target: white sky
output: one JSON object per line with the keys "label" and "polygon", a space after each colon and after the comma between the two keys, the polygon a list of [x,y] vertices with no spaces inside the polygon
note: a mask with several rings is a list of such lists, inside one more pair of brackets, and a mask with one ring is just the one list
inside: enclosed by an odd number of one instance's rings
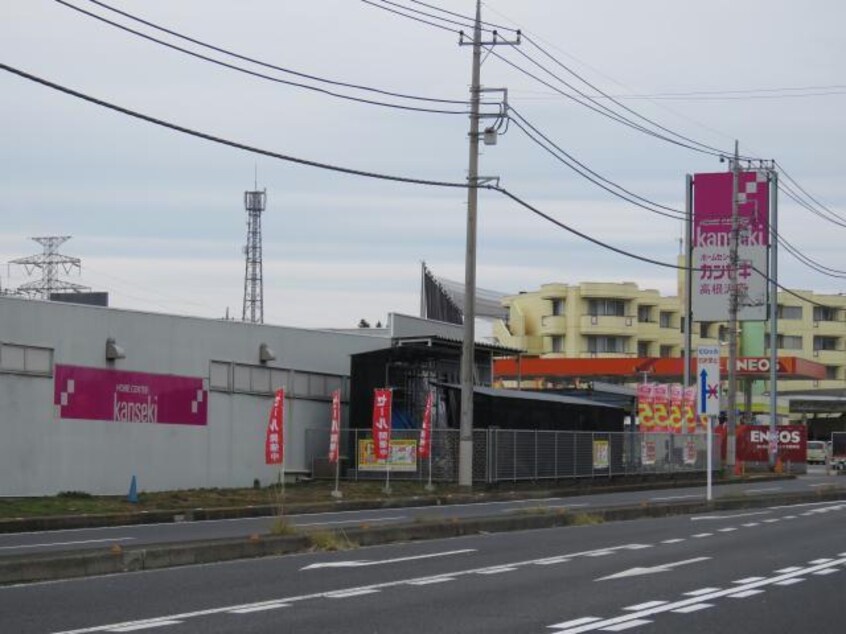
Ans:
{"label": "white sky", "polygon": [[[82,276],[69,279],[110,293],[112,306],[213,317],[241,313],[246,231],[242,192],[253,187],[255,169],[269,200],[263,220],[265,322],[282,325],[352,327],[362,318],[384,321],[389,312],[418,313],[421,259],[438,275],[463,281],[466,192],[371,180],[308,168],[185,136],[76,99],[4,71],[0,73],[0,262],[38,253],[29,236],[72,235],[61,251],[83,260]],[[737,137],[743,153],[778,160],[810,194],[846,216],[845,168],[846,40],[842,34],[846,5],[838,0],[710,0],[696,3],[673,0],[487,0],[483,5],[483,19],[520,27],[561,62],[641,114],[695,140],[730,151]],[[467,116],[414,113],[349,102],[244,75],[140,39],[49,0],[4,0],[0,9],[0,47],[3,63],[81,92],[183,126],[278,153],[370,171],[457,183],[467,176]],[[457,36],[352,0],[279,1],[275,0],[110,0],[110,5],[205,42],[300,72],[406,93],[452,99],[467,99],[472,49],[457,46]],[[683,208],[684,174],[726,169],[714,158],[656,140],[587,110],[489,56],[481,69],[484,86],[509,88],[509,103],[555,142],[599,173],[638,194],[674,208]],[[675,272],[615,255],[552,226],[493,192],[480,194],[478,285],[507,292],[534,289],[546,282],[627,281],[674,294]],[[501,176],[503,186],[561,221],[617,247],[666,262],[675,262],[682,225],[619,201],[566,169],[512,126],[495,147],[483,148],[480,173]],[[844,230],[781,197],[780,232],[796,247],[828,267],[845,270]],[[842,293],[844,282],[811,271],[784,252],[780,260],[781,282],[793,288]],[[28,282],[22,267],[1,268],[3,289]],[[84,0],[67,2],[165,38]],[[472,15],[474,0],[430,0],[451,11]],[[571,82],[566,72],[526,42],[520,49]],[[506,46],[495,51],[529,69],[531,63]],[[711,92],[668,99],[667,93]],[[408,0],[395,0],[415,9],[431,11]]]}

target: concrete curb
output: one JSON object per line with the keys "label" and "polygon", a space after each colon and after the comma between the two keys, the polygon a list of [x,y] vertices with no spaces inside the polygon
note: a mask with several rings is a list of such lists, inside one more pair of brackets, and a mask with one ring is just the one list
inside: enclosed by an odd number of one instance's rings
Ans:
{"label": "concrete curb", "polygon": [[[588,495],[593,494],[653,490],[657,486],[667,489],[705,485],[704,478],[679,477],[669,481],[655,480],[597,485],[594,480],[588,485],[575,484],[563,487],[551,487],[534,490],[503,490],[493,489],[473,494],[423,494],[411,497],[355,500],[328,500],[324,502],[296,503],[285,503],[285,514],[312,514],[328,512],[457,504],[477,502],[539,498],[548,497]],[[6,519],[0,519],[0,533],[31,532],[151,524],[157,524],[272,516],[276,514],[276,507],[272,505],[256,505],[254,506],[163,510],[132,513],[93,515],[50,516]],[[755,481],[760,482],[795,478],[795,476],[766,474],[738,480],[716,480],[713,484],[718,485]]]}
{"label": "concrete curb", "polygon": [[13,556],[0,559],[0,585],[159,569],[180,566],[282,555],[317,549],[321,536],[332,542],[358,547],[405,541],[419,541],[485,533],[548,528],[613,521],[665,517],[706,512],[737,510],[803,503],[846,500],[846,489],[806,493],[789,494],[752,498],[732,498],[710,502],[670,503],[597,509],[586,512],[558,509],[554,511],[518,512],[513,515],[445,521],[424,521],[401,525],[371,527],[366,525],[334,531],[307,531],[291,535],[256,535],[246,538],[184,543],[125,549],[117,546],[108,550]]}

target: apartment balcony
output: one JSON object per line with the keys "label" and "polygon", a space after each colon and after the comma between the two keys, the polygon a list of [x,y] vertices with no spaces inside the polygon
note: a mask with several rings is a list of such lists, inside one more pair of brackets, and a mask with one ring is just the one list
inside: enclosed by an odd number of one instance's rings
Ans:
{"label": "apartment balcony", "polygon": [[638,323],[636,317],[632,316],[587,315],[583,315],[580,319],[580,327],[582,334],[586,335],[593,334],[601,334],[630,336],[636,333]]}
{"label": "apartment balcony", "polygon": [[635,326],[638,338],[644,340],[651,340],[653,341],[658,340],[661,335],[664,334],[657,321],[652,321],[646,322],[640,321],[635,323]]}
{"label": "apartment balcony", "polygon": [[846,353],[842,348],[830,350],[829,349],[819,350],[812,350],[812,360],[827,365],[842,365],[844,360],[844,356]]}
{"label": "apartment balcony", "polygon": [[542,335],[548,336],[555,335],[563,335],[566,331],[566,315],[544,315],[541,319],[541,326],[540,330]]}
{"label": "apartment balcony", "polygon": [[597,358],[604,359],[629,358],[634,358],[638,355],[634,352],[599,352],[583,351],[579,353],[579,358],[589,359],[593,359]]}
{"label": "apartment balcony", "polygon": [[812,324],[812,332],[814,335],[829,336],[837,337],[846,335],[846,322],[840,321],[814,321]]}

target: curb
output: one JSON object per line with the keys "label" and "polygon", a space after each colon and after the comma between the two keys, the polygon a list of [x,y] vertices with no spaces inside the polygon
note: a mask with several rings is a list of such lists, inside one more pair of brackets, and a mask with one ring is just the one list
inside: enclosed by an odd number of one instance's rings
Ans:
{"label": "curb", "polygon": [[846,490],[830,490],[811,494],[801,493],[754,498],[725,499],[711,502],[671,503],[598,509],[587,512],[572,512],[565,509],[502,516],[444,521],[424,521],[401,525],[370,527],[366,525],[334,531],[309,531],[285,536],[255,535],[245,539],[232,539],[185,543],[130,549],[115,546],[108,550],[10,556],[0,560],[0,585],[74,578],[273,556],[316,550],[322,536],[333,542],[347,542],[351,547],[368,546],[405,541],[421,541],[487,533],[538,529],[645,518],[656,518],[705,512],[736,510],[802,503],[846,500]]}
{"label": "curb", "polygon": [[[690,478],[681,477],[668,481],[649,480],[631,483],[617,483],[606,486],[581,486],[577,483],[568,487],[552,487],[535,490],[523,490],[519,489],[504,491],[493,489],[474,494],[425,494],[415,497],[360,500],[333,500],[324,502],[286,503],[284,508],[288,514],[312,514],[328,512],[444,505],[478,502],[564,496],[576,496],[593,494],[653,490],[658,486],[667,489],[705,485],[705,478]],[[50,516],[24,518],[0,519],[0,533],[30,532],[152,524],[159,524],[272,516],[276,514],[277,507],[270,505],[162,510],[131,513],[92,515]],[[752,481],[761,482],[796,478],[792,475],[775,475],[767,474],[740,479],[715,480],[714,486]]]}

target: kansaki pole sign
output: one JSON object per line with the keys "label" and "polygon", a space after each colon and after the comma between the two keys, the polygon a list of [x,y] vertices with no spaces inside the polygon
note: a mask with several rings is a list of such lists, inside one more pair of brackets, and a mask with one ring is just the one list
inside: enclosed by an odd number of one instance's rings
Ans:
{"label": "kansaki pole sign", "polygon": [[429,457],[431,449],[431,422],[433,402],[433,391],[428,391],[420,433],[420,438],[418,448],[418,457],[423,458]]}
{"label": "kansaki pole sign", "polygon": [[332,407],[331,420],[330,441],[328,459],[330,463],[336,463],[339,459],[340,426],[341,420],[341,401],[340,389],[335,389],[332,394]]}
{"label": "kansaki pole sign", "polygon": [[266,433],[265,452],[265,461],[267,465],[276,464],[282,464],[284,457],[284,390],[280,388],[276,391],[273,403],[271,409]]}
{"label": "kansaki pole sign", "polygon": [[374,446],[374,452],[376,460],[388,460],[390,449],[391,423],[392,393],[390,388],[377,389],[374,390],[374,400],[372,426],[372,430]]}
{"label": "kansaki pole sign", "polygon": [[731,270],[730,259],[733,201],[733,176],[731,172],[696,174],[693,180],[693,226],[692,261],[694,280],[692,286],[692,314],[697,321],[724,321],[728,318],[730,298],[735,287],[739,298],[738,319],[742,321],[767,320],[767,290],[769,231],[769,187],[767,171],[739,171],[737,214],[739,226],[738,243],[739,264],[736,272]]}

